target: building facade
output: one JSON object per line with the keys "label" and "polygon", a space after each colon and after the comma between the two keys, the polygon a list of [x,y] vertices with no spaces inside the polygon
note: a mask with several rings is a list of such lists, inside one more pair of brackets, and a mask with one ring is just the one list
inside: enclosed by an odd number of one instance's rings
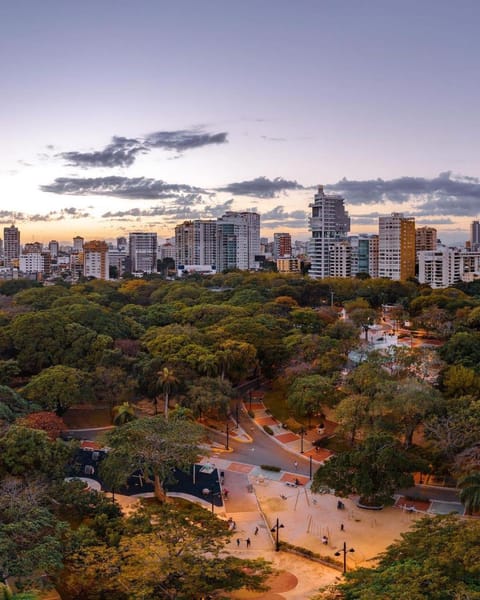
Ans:
{"label": "building facade", "polygon": [[217,219],[216,228],[216,235],[217,239],[216,252],[217,271],[220,272],[226,269],[255,270],[259,268],[259,263],[255,258],[260,255],[260,214],[252,212],[230,212]]}
{"label": "building facade", "polygon": [[416,238],[415,233],[415,222],[414,218],[405,217],[402,213],[393,213],[389,216],[379,217],[379,277],[383,277],[394,280],[399,280],[404,281],[411,277],[415,277],[415,242]]}
{"label": "building facade", "polygon": [[109,280],[109,251],[108,244],[104,241],[93,240],[85,243],[83,247],[83,273],[85,277],[92,277],[104,280]]}
{"label": "building facade", "polygon": [[425,251],[435,251],[437,247],[437,230],[432,227],[425,226],[423,227],[417,228],[415,233],[416,237],[416,252]]}
{"label": "building facade", "polygon": [[129,249],[130,269],[132,273],[138,272],[143,273],[157,273],[157,234],[146,232],[133,232],[129,234]]}
{"label": "building facade", "polygon": [[11,267],[19,259],[20,255],[20,231],[13,224],[9,227],[5,227],[4,230],[3,251],[4,255],[4,262],[6,267]]}
{"label": "building facade", "polygon": [[344,207],[344,198],[338,195],[329,194],[325,194],[323,186],[319,186],[317,194],[314,197],[314,202],[310,204],[311,211],[310,224],[310,228],[312,235],[309,247],[309,254],[311,262],[310,276],[316,278],[324,278],[331,276],[330,261],[330,248],[336,242],[346,240],[350,227],[350,219]]}
{"label": "building facade", "polygon": [[273,246],[273,257],[276,259],[284,257],[288,257],[292,256],[292,244],[291,237],[290,233],[274,233]]}

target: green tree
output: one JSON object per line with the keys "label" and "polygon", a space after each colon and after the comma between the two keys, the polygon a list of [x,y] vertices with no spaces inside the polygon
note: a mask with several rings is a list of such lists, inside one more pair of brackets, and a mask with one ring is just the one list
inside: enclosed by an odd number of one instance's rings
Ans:
{"label": "green tree", "polygon": [[322,412],[322,406],[332,406],[335,401],[335,387],[330,378],[319,375],[307,375],[296,378],[290,387],[287,398],[287,404],[297,417],[308,417],[310,422],[311,417]]}
{"label": "green tree", "polygon": [[[158,377],[157,386],[162,389],[164,397],[164,416],[166,420],[168,420],[169,398],[170,393],[172,389],[178,382],[178,380],[175,375],[172,369],[165,366],[157,373]],[[157,414],[157,397],[155,397],[155,414]]]}
{"label": "green tree", "polygon": [[74,368],[62,365],[57,365],[46,369],[32,378],[30,382],[22,389],[22,393],[25,398],[40,405],[44,410],[54,411],[61,416],[70,406],[90,401],[93,398],[90,378],[84,372]]}
{"label": "green tree", "polygon": [[360,503],[369,506],[378,506],[393,503],[393,493],[399,488],[413,485],[412,472],[419,468],[420,462],[416,462],[404,452],[394,438],[385,434],[378,434],[369,436],[355,448],[347,452],[342,453],[333,457],[316,471],[312,485],[312,491],[316,491],[325,485],[336,490],[336,494],[343,497],[357,493],[360,497]]}
{"label": "green tree", "polygon": [[187,470],[197,461],[199,453],[198,445],[203,433],[202,427],[188,420],[175,416],[168,421],[161,415],[151,418],[141,418],[123,425],[111,431],[106,434],[106,443],[111,450],[104,461],[104,470],[115,470],[120,473],[125,483],[130,475],[139,469],[148,481],[153,477],[156,496],[160,499],[165,499],[164,483],[172,477],[172,471],[176,468]]}
{"label": "green tree", "polygon": [[113,414],[113,421],[115,425],[122,425],[136,418],[135,409],[131,403],[127,402],[123,402],[122,404],[114,406],[112,410]]}
{"label": "green tree", "polygon": [[227,381],[220,378],[202,377],[189,387],[185,398],[182,402],[186,407],[190,408],[195,416],[200,417],[205,416],[214,412],[223,419],[227,415],[230,401],[233,395],[231,384]]}
{"label": "green tree", "polygon": [[460,489],[460,501],[464,504],[467,514],[471,514],[475,512],[480,512],[480,471],[476,471],[462,477],[458,482],[458,486]]}
{"label": "green tree", "polygon": [[114,598],[118,600],[141,600],[147,598],[161,598],[167,600],[190,600],[194,598],[222,598],[230,592],[245,587],[251,590],[263,590],[265,578],[272,570],[264,560],[245,560],[223,555],[223,550],[231,535],[224,521],[217,519],[207,511],[192,504],[185,508],[163,505],[151,507],[133,515],[127,523],[127,528],[118,545],[110,546],[104,543],[90,544],[72,552],[67,558],[64,579],[68,596],[72,600],[91,600],[102,597]]}
{"label": "green tree", "polygon": [[422,600],[479,599],[478,582],[480,578],[480,522],[463,520],[453,515],[428,517],[416,522],[408,532],[401,534],[401,539],[392,544],[380,558],[378,565],[373,569],[360,568],[347,573],[345,583],[340,584],[336,590],[334,597],[346,600],[397,600],[404,597],[410,600]]}

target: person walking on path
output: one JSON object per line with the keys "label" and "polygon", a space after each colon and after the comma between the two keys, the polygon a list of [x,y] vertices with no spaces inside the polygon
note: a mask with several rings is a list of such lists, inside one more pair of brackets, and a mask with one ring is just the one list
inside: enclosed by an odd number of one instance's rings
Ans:
{"label": "person walking on path", "polygon": [[294,465],[295,471],[299,470],[298,469],[298,462],[296,461],[295,460]]}
{"label": "person walking on path", "polygon": [[251,542],[250,538],[247,538],[246,540],[246,544],[247,548],[249,548],[251,544]]}
{"label": "person walking on path", "polygon": [[344,531],[344,525],[342,522],[340,525],[340,530],[343,531]]}
{"label": "person walking on path", "polygon": [[240,540],[241,539],[237,538],[236,543],[237,543],[237,547],[240,547]]}
{"label": "person walking on path", "polygon": [[259,528],[257,525],[254,532],[255,537],[258,533],[259,529]]}

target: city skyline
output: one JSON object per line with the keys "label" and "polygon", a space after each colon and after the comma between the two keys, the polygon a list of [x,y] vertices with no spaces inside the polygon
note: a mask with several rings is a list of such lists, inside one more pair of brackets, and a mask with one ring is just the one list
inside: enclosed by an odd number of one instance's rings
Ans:
{"label": "city skyline", "polygon": [[343,196],[352,221],[351,233],[375,233],[379,217],[397,211],[415,218],[417,226],[432,225],[446,244],[467,240],[469,224],[479,216],[480,185],[477,157],[479,83],[474,79],[480,42],[475,31],[480,9],[476,2],[403,2],[402,6],[373,1],[358,5],[352,2],[270,1],[227,5],[216,1],[201,3],[183,0],[175,4],[143,1],[134,7],[122,2],[84,3],[79,7],[55,1],[43,6],[33,1],[4,7],[0,26],[3,49],[0,58],[6,93],[2,101],[0,155],[0,226],[15,222],[22,232],[22,241],[68,240],[77,234],[89,239],[111,239],[135,230],[157,232],[160,238],[173,237],[175,225],[187,219],[219,217],[228,210],[260,212],[263,234],[271,239],[275,231],[289,230],[293,239],[308,239],[308,208],[318,184]]}

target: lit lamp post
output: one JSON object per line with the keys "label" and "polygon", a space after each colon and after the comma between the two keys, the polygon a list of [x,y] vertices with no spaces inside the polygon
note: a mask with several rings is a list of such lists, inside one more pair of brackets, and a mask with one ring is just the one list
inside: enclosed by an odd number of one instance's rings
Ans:
{"label": "lit lamp post", "polygon": [[279,552],[280,547],[279,538],[279,530],[280,528],[284,528],[284,525],[279,522],[279,518],[277,516],[275,527],[271,528],[271,532],[276,534],[276,538],[275,551]]}
{"label": "lit lamp post", "polygon": [[353,553],[355,550],[351,548],[347,550],[347,546],[345,541],[343,544],[343,548],[339,551],[335,552],[335,556],[341,556],[342,552],[343,554],[343,573],[345,574],[347,570],[346,565],[346,560],[347,552],[349,552]]}

